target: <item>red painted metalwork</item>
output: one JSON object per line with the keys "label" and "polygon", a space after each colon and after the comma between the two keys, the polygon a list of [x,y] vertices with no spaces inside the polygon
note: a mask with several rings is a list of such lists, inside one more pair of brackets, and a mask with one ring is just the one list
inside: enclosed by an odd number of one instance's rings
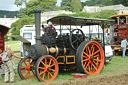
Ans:
{"label": "red painted metalwork", "polygon": [[4,37],[7,33],[10,28],[6,27],[7,26],[0,25],[0,49],[3,51],[5,47],[4,41]]}
{"label": "red painted metalwork", "polygon": [[[115,52],[115,55],[117,55],[121,54],[121,49],[120,44],[121,46],[121,41],[125,38],[126,38],[128,42],[128,14],[117,14],[119,15],[114,15],[110,17],[115,20],[115,24],[113,25],[114,31],[114,42],[111,43],[111,45]],[[126,55],[128,55],[128,52],[127,54],[128,50],[128,46],[127,45],[126,51]]]}

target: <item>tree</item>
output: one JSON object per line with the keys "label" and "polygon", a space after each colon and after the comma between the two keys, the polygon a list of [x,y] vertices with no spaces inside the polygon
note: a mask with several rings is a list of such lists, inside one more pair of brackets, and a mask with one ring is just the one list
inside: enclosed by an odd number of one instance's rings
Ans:
{"label": "tree", "polygon": [[67,11],[71,11],[71,0],[62,0],[61,5],[62,9]]}
{"label": "tree", "polygon": [[80,12],[81,11],[82,5],[80,1],[81,0],[72,0],[71,3],[71,7],[73,12]]}
{"label": "tree", "polygon": [[50,7],[54,7],[57,1],[58,0],[32,0],[28,2],[26,6],[27,11],[27,15],[30,15],[31,16],[35,10],[35,9],[39,9],[44,10],[49,8]]}
{"label": "tree", "polygon": [[21,8],[18,13],[17,16],[20,18],[26,17],[27,15],[27,13],[26,8]]}
{"label": "tree", "polygon": [[15,0],[14,4],[18,7],[19,6],[21,6],[22,9],[22,5],[24,2],[26,7],[27,1],[28,0]]}
{"label": "tree", "polygon": [[11,30],[13,36],[14,35],[20,35],[20,29],[25,25],[32,24],[36,23],[35,22],[34,18],[29,17],[25,17],[23,18],[22,18],[11,24],[12,32]]}
{"label": "tree", "polygon": [[128,1],[126,0],[86,0],[88,1],[84,2],[84,5],[93,6],[97,5],[106,6],[112,5],[123,4],[124,6],[128,6]]}

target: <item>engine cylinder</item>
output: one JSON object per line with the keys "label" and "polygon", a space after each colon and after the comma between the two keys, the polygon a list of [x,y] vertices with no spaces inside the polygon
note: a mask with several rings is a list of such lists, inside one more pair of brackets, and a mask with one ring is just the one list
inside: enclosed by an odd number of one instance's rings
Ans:
{"label": "engine cylinder", "polygon": [[29,50],[28,51],[29,57],[34,60],[39,58],[41,56],[49,54],[48,53],[47,49],[45,45],[37,44],[30,46]]}
{"label": "engine cylinder", "polygon": [[57,45],[50,47],[49,47],[46,45],[37,44],[30,46],[30,47],[28,51],[29,57],[34,60],[35,60],[44,55],[53,55],[51,56],[57,57],[59,55],[66,55],[70,52],[69,48],[63,47],[61,47],[63,46],[59,47]]}

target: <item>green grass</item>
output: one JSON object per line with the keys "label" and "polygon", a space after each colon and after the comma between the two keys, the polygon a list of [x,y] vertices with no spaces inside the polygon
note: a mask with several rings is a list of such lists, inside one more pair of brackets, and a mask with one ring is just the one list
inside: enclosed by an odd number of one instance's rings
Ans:
{"label": "green grass", "polygon": [[[104,65],[104,68],[103,69],[99,74],[95,75],[88,75],[88,78],[91,78],[103,76],[105,75],[106,76],[115,75],[128,74],[128,66],[127,68],[128,64],[128,57],[124,58],[123,58],[120,56],[114,56],[113,58],[108,64]],[[27,84],[35,85],[33,84],[42,85],[49,84],[54,82],[54,83],[59,81],[74,80],[75,80],[72,76],[72,72],[59,73],[56,79],[50,82],[40,82],[35,78],[36,79],[25,80],[21,80],[18,75],[17,70],[16,68],[15,73],[16,73],[15,77],[16,83],[10,85],[29,85]],[[0,79],[1,85],[5,85],[5,83],[3,83],[3,79]],[[17,58],[13,58],[14,60]],[[19,61],[19,59],[16,60]]]}
{"label": "green grass", "polygon": [[10,45],[11,46],[11,50],[14,51],[19,51],[20,49],[20,41],[6,41],[5,44],[5,48],[6,46],[6,45]]}

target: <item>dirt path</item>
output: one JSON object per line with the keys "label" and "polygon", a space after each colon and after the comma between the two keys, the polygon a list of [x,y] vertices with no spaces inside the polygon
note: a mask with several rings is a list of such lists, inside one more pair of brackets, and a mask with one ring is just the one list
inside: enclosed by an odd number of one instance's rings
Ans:
{"label": "dirt path", "polygon": [[121,74],[123,75],[109,76],[104,76],[93,78],[87,79],[89,78],[85,79],[78,79],[63,81],[61,81],[48,84],[49,85],[128,85],[128,74]]}

